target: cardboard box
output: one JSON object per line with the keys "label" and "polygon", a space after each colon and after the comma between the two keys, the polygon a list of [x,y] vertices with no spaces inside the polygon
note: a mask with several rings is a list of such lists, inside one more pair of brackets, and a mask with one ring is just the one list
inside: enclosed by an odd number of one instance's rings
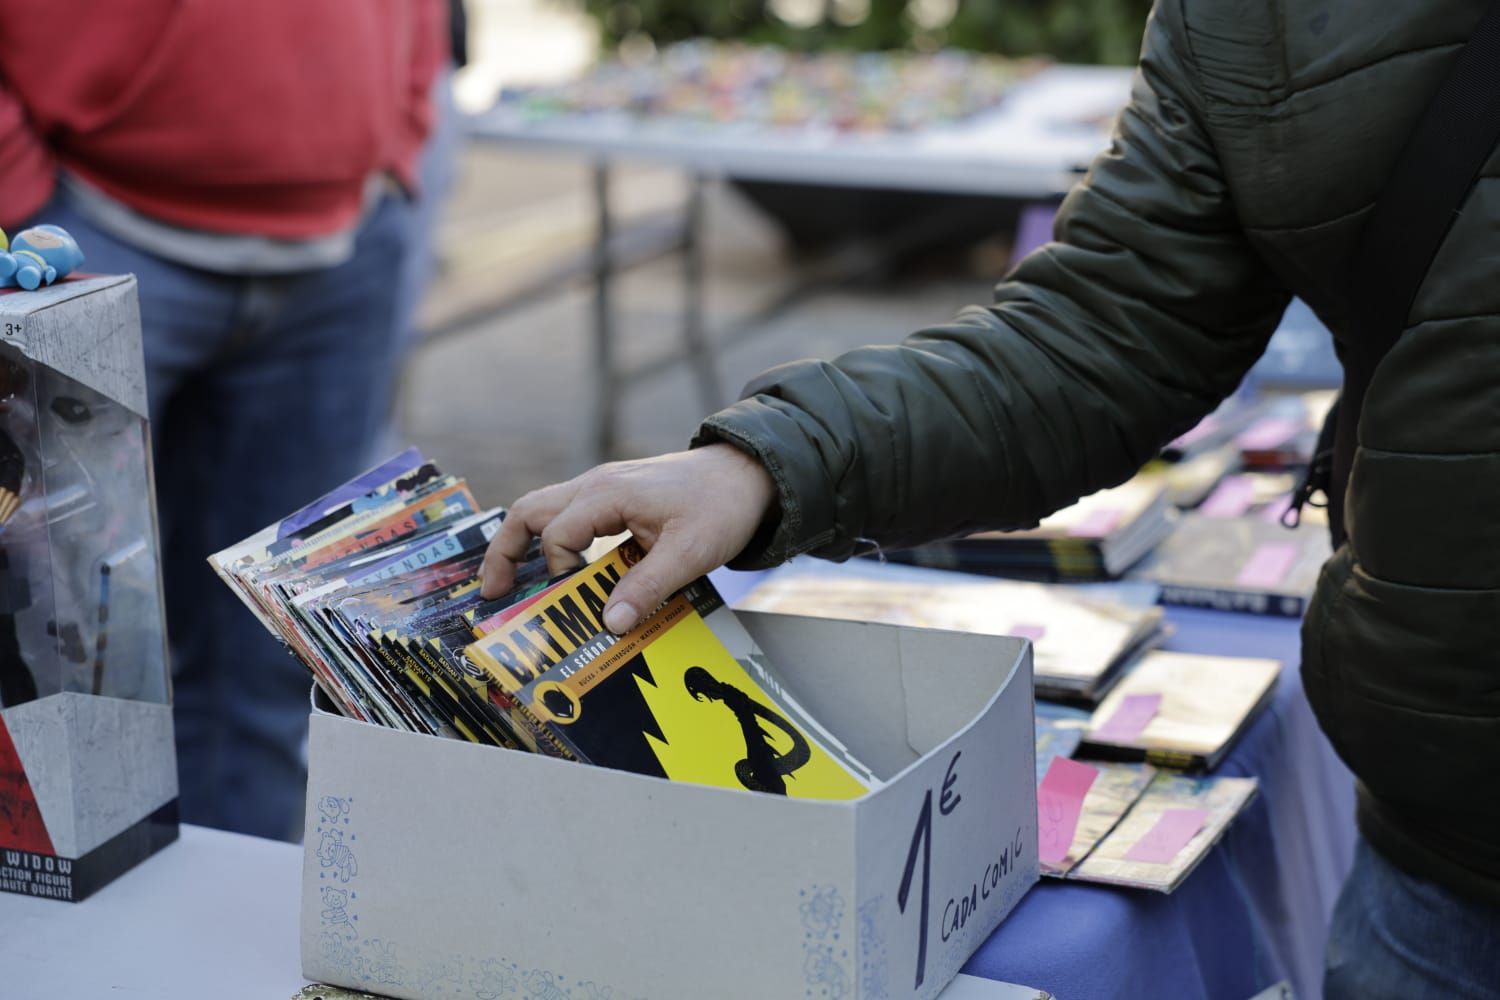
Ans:
{"label": "cardboard box", "polygon": [[66,900],[81,899],[177,837],[177,783],[147,417],[143,353],[134,277],[76,277],[35,291],[0,291],[0,650],[0,890]]}
{"label": "cardboard box", "polygon": [[373,726],[316,710],[312,720],[302,912],[303,971],[310,979],[414,1000],[457,995],[545,1000],[863,1000],[935,997],[1037,879],[1031,647],[1025,640],[744,612],[741,618],[803,705],[889,783],[853,802],[800,801],[744,791],[703,787]]}

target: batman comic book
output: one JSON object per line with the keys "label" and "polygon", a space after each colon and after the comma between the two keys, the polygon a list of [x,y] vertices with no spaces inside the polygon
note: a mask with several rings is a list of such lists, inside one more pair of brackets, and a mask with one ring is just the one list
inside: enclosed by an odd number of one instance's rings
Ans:
{"label": "batman comic book", "polygon": [[504,691],[516,692],[604,631],[603,612],[607,599],[624,573],[644,556],[644,551],[635,539],[628,539],[598,560],[534,596],[500,613],[500,623],[464,651],[471,661],[492,676]]}
{"label": "batman comic book", "polygon": [[[880,782],[835,739],[810,719],[780,682],[706,578],[676,594],[632,632],[621,636],[599,633],[520,690],[518,700],[527,715],[547,730],[575,760],[681,781],[803,798],[831,800],[858,798]],[[728,633],[734,654],[720,637]]]}

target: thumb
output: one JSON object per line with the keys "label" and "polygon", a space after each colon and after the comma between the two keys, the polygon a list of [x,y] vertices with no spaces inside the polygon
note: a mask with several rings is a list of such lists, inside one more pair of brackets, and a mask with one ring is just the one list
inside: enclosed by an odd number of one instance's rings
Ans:
{"label": "thumb", "polygon": [[618,635],[630,630],[675,592],[718,566],[698,547],[694,546],[679,532],[664,531],[643,559],[624,574],[612,593],[604,613],[604,623],[609,630]]}

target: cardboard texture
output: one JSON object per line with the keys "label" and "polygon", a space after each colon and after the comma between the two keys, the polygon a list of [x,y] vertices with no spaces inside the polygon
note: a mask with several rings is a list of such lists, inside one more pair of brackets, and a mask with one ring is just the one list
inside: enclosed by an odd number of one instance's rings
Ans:
{"label": "cardboard texture", "polygon": [[0,338],[38,363],[67,376],[125,406],[143,418],[148,416],[142,340],[135,278],[131,275],[79,276],[30,292],[16,291],[0,295]]}
{"label": "cardboard texture", "polygon": [[888,783],[857,801],[821,802],[679,783],[452,740],[403,733],[316,711],[312,720],[302,916],[303,973],[312,979],[414,1000],[448,995],[645,1000],[934,998],[1038,878],[1030,644],[1023,640],[742,612],[741,619],[802,704]]}

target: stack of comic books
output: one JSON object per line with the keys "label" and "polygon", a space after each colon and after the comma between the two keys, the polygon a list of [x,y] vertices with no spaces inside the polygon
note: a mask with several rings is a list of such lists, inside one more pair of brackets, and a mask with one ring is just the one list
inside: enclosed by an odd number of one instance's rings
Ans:
{"label": "stack of comic books", "polygon": [[[1034,682],[1037,696],[1093,705],[1134,662],[1165,638],[1162,610],[1155,605],[1156,588],[1147,588],[1145,601],[1128,601],[1125,594],[1102,593],[1095,589],[1055,587],[903,566],[882,565],[863,560],[840,565],[810,560],[800,560],[773,572],[735,603],[738,609],[1028,638],[1034,645]],[[1129,586],[1105,585],[1116,592]]]}
{"label": "stack of comic books", "polygon": [[1006,532],[983,532],[887,554],[892,559],[929,567],[1040,581],[1060,582],[1117,579],[1171,533],[1172,507],[1166,486],[1158,475],[1141,475],[1115,488],[1099,491],[1048,517],[1032,528]]}
{"label": "stack of comic books", "polygon": [[336,708],[351,718],[422,734],[462,739],[679,780],[817,799],[854,799],[880,783],[838,740],[809,717],[705,578],[684,588],[630,633],[616,637],[602,626],[603,604],[624,572],[644,554],[630,538],[596,562],[551,581],[535,547],[519,568],[515,589],[497,600],[483,599],[478,576],[485,550],[505,517],[503,509],[481,509],[463,479],[446,475],[412,449],[209,559],[216,570],[269,629],[304,663]]}
{"label": "stack of comic books", "polygon": [[1301,618],[1322,568],[1331,553],[1325,516],[1319,508],[1304,507],[1299,521],[1292,529],[1282,523],[1290,504],[1295,477],[1284,474],[1244,473],[1225,477],[1196,509],[1182,513],[1171,535],[1130,573],[1131,577],[1160,585],[1163,604]]}
{"label": "stack of comic books", "polygon": [[1125,763],[1070,759],[1076,751],[1086,757],[1089,746],[1080,742],[1092,725],[1087,712],[1038,702],[1036,718],[1036,735],[1040,869],[1044,876],[1117,885],[1170,893],[1189,875],[1258,791],[1255,778],[1176,775],[1147,763]]}
{"label": "stack of comic books", "polygon": [[[480,509],[464,480],[446,475],[414,451],[407,451],[209,560],[215,569],[259,618],[310,669],[320,687],[345,716],[404,730],[508,744],[505,733],[482,702],[483,679],[463,672],[460,658],[452,656],[456,615],[480,603],[475,575],[488,542],[500,525],[501,511]],[[528,573],[545,572],[537,560],[527,566]],[[439,652],[444,636],[450,639],[449,649]]]}
{"label": "stack of comic books", "polygon": [[1106,764],[1066,761],[1054,774],[1066,773],[1074,790],[1060,795],[1056,789],[1039,786],[1039,849],[1042,875],[1170,893],[1192,872],[1258,792],[1258,779],[1235,777],[1191,777],[1155,771],[1150,765]]}

